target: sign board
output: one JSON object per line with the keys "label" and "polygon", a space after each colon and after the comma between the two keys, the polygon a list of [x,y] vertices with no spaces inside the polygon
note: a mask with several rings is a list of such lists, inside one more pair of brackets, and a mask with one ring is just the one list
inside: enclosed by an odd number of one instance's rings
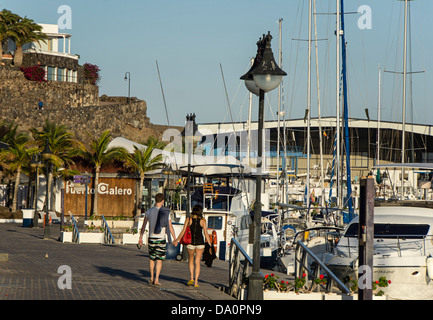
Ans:
{"label": "sign board", "polygon": [[74,183],[82,183],[82,184],[86,183],[90,183],[90,176],[84,175],[75,175],[73,176],[74,178]]}

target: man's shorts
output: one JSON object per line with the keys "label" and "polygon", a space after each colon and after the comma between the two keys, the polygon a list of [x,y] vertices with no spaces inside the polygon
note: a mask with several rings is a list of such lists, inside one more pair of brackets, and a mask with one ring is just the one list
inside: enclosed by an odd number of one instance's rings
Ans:
{"label": "man's shorts", "polygon": [[155,260],[165,260],[166,258],[166,252],[167,248],[166,241],[165,239],[155,239],[149,238],[149,243],[148,248],[149,254],[149,258],[154,261]]}

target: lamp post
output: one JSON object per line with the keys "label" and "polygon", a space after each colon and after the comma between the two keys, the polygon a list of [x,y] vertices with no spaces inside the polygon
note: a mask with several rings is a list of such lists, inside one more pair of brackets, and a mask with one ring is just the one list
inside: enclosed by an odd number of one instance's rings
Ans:
{"label": "lamp post", "polygon": [[34,154],[30,163],[31,168],[35,169],[35,177],[36,175],[35,182],[34,209],[33,225],[34,229],[38,227],[38,214],[37,210],[38,200],[38,188],[39,172],[39,168],[43,165],[41,159],[41,155],[39,152],[38,154]]}
{"label": "lamp post", "polygon": [[170,210],[172,206],[172,191],[170,187],[170,175],[174,174],[175,173],[172,167],[171,163],[167,165],[166,165],[163,170],[162,173],[167,176],[168,176],[168,181],[167,186],[168,186],[165,190],[169,189],[168,190],[168,198],[166,202],[169,205]]}
{"label": "lamp post", "polygon": [[51,171],[51,164],[50,159],[53,154],[52,150],[51,150],[47,138],[44,149],[41,153],[43,159],[45,160],[46,164],[45,163],[46,171],[46,209],[44,221],[44,239],[49,239],[51,238],[48,214],[49,216],[49,184],[48,186],[49,175]]}
{"label": "lamp post", "polygon": [[124,79],[125,81],[128,80],[128,104],[130,104],[130,72],[126,72],[125,75]]}
{"label": "lamp post", "polygon": [[248,300],[263,300],[263,281],[260,272],[260,242],[262,206],[261,201],[261,196],[263,149],[264,105],[264,100],[265,92],[271,91],[280,85],[283,76],[288,75],[281,69],[280,69],[275,61],[271,47],[272,37],[268,31],[268,34],[263,36],[257,43],[258,49],[254,62],[250,70],[246,74],[241,77],[249,91],[259,96],[258,129],[257,171],[256,182],[256,197],[254,207],[254,220],[253,263],[252,273],[249,278]]}

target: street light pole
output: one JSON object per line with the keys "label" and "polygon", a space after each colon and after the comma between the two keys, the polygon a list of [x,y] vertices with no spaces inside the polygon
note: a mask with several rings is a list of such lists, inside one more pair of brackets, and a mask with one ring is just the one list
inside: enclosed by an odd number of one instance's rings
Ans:
{"label": "street light pole", "polygon": [[128,104],[130,104],[130,72],[126,72],[125,75],[124,79],[125,81],[128,80]]}
{"label": "street light pole", "polygon": [[35,179],[34,208],[33,227],[36,228],[38,227],[38,221],[39,219],[37,210],[38,200],[38,191],[39,169],[42,165],[40,152],[39,154],[34,154],[30,163],[30,166],[35,169]]}
{"label": "street light pole", "polygon": [[49,217],[48,219],[49,211],[49,206],[50,202],[49,198],[49,175],[51,171],[51,162],[49,161],[53,153],[50,148],[49,143],[47,138],[44,149],[41,154],[45,161],[46,173],[46,209],[44,221],[44,239],[49,239],[51,238],[49,222]]}
{"label": "street light pole", "polygon": [[280,69],[275,61],[271,48],[271,43],[272,37],[269,33],[257,42],[258,49],[257,54],[252,67],[246,74],[241,77],[249,91],[259,96],[258,129],[258,137],[256,189],[256,196],[254,208],[254,222],[253,257],[253,265],[252,272],[249,278],[248,295],[248,300],[263,300],[263,280],[260,274],[260,248],[261,226],[262,207],[261,200],[262,169],[263,159],[263,139],[264,117],[264,101],[265,93],[274,89],[280,85],[283,76],[288,75],[281,69]]}

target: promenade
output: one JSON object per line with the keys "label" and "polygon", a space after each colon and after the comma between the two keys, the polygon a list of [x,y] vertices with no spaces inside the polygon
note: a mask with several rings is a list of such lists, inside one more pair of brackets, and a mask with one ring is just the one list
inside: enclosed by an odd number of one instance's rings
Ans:
{"label": "promenade", "polygon": [[[148,265],[149,261],[147,249],[144,245],[140,251],[135,245],[72,244],[58,241],[60,233],[58,224],[51,225],[51,239],[43,240],[43,228],[24,228],[18,224],[0,224],[0,254],[8,253],[8,261],[0,261],[0,300],[163,300],[235,300],[220,289],[228,286],[228,263],[224,261],[214,260],[213,267],[207,268],[203,263],[199,280],[200,288],[186,286],[189,276],[188,266],[187,262],[170,260],[164,262],[160,278],[161,286],[156,286],[148,283],[149,277]],[[68,282],[66,277],[67,273],[63,270],[70,270],[70,288],[64,288]]]}

